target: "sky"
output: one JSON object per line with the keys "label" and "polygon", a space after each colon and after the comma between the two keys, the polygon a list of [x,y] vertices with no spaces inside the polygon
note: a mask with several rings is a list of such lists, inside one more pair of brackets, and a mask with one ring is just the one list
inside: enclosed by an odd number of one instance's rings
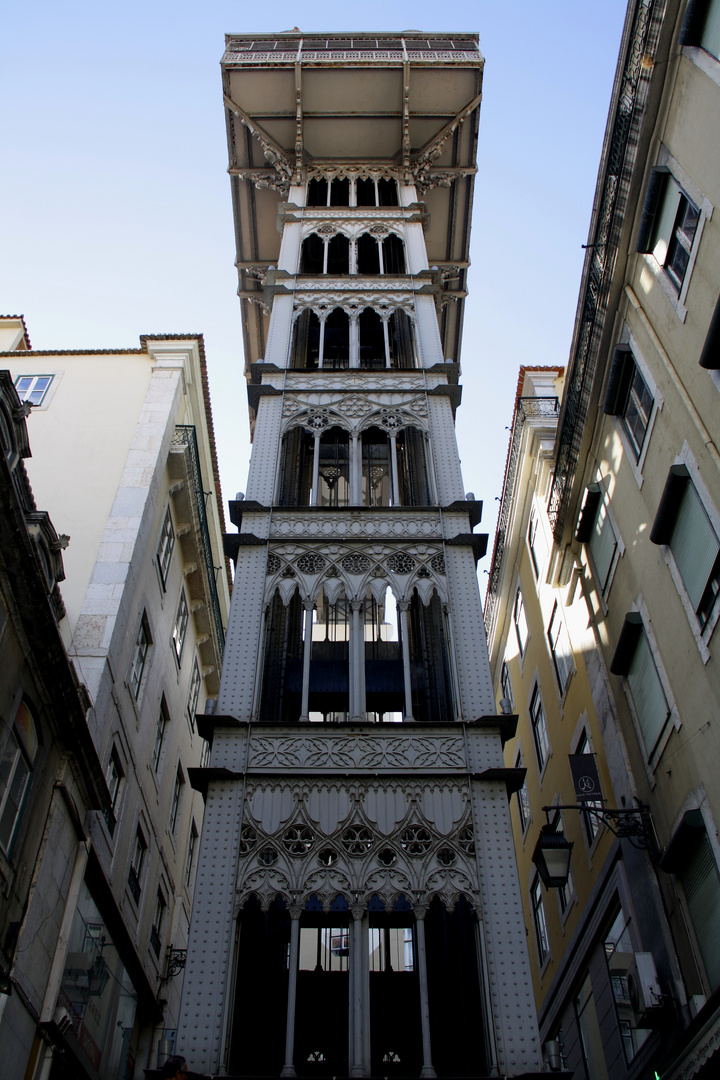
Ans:
{"label": "sky", "polygon": [[421,0],[413,5],[366,0],[361,4],[273,2],[129,0],[118,6],[74,0],[64,3],[24,0],[5,9],[0,47],[0,114],[4,135],[0,187],[0,314],[24,314],[34,349],[137,348],[140,333],[204,333],[222,489],[225,502],[245,487],[250,451],[224,115],[219,66],[226,33],[277,32],[299,26],[302,31],[475,31],[486,59],[462,357],[463,404],[456,415],[465,486],[485,503],[482,529],[490,532],[489,553],[478,566],[484,596],[520,365],[561,365],[567,363],[598,167],[625,13],[626,0],[557,0],[550,6],[531,0],[461,0],[449,6]]}

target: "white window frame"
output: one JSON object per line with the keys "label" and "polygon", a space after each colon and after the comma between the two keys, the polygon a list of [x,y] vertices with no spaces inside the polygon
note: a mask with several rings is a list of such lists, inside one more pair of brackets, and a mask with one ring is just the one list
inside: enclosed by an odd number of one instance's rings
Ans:
{"label": "white window frame", "polygon": [[629,705],[638,741],[651,785],[654,787],[656,781],[654,775],[673,730],[679,730],[682,725],[680,716],[660,654],[650,620],[649,614],[641,593],[632,609],[641,615],[644,633],[651,652],[652,658],[663,689],[669,710],[669,714],[662,732],[653,750],[649,754],[646,747],[637,711],[627,678],[623,675],[622,683]]}
{"label": "white window frame", "polygon": [[[22,785],[22,790],[15,804],[15,811],[8,835],[7,845],[0,845],[0,849],[9,859],[12,852],[33,780],[33,775],[39,752],[39,740],[37,723],[31,710],[25,705],[35,730],[35,737],[38,741],[35,751],[32,757],[20,732],[16,729],[15,722],[7,729],[3,747],[3,758],[8,754],[8,750],[14,748],[7,782],[0,798],[0,823],[3,820],[21,764],[27,770]],[[22,703],[20,700],[15,710],[15,716]]]}
{"label": "white window frame", "polygon": [[158,546],[156,556],[156,563],[163,592],[166,590],[172,556],[174,551],[176,538],[170,506],[168,503],[161,526]]}
{"label": "white window frame", "polygon": [[[696,643],[704,664],[709,661],[711,654],[708,644],[720,617],[720,597],[716,602],[704,627],[700,623],[670,545],[661,545],[661,552],[669,569],[680,598]],[[705,484],[702,479],[695,459],[686,440],[674,464],[685,465],[690,475],[690,481],[693,485],[716,535],[720,541],[720,516]]]}
{"label": "white window frame", "polygon": [[[143,893],[143,871],[146,865],[146,859],[148,851],[147,830],[139,821],[136,825],[135,834],[128,867],[127,886],[133,903],[139,908]],[[130,882],[130,875],[133,874],[137,883],[138,891],[138,899],[134,896]]]}
{"label": "white window frame", "polygon": [[[525,609],[524,593],[519,581],[516,587],[512,611],[512,616],[519,653],[520,661],[525,657],[530,639],[530,630]],[[523,645],[520,636],[520,629],[518,623],[518,612],[521,612],[525,630],[525,640]]]}
{"label": "white window frame", "polygon": [[591,539],[584,544],[586,559],[592,573],[603,608],[604,613],[607,614],[607,601],[619,562],[625,552],[625,546],[612,508],[609,490],[609,476],[603,476],[598,472],[594,481],[601,489],[601,495],[592,528],[594,533],[596,523],[600,513],[604,512],[608,523],[615,540],[615,551],[603,586],[595,561]]}
{"label": "white window frame", "polygon": [[195,854],[197,849],[199,834],[194,818],[192,818],[189,833],[185,875],[185,882],[186,888],[190,888],[193,874],[195,859]]}
{"label": "white window frame", "polygon": [[171,637],[173,649],[173,653],[179,668],[181,665],[183,652],[184,650],[190,618],[190,611],[186,593],[184,587],[180,589],[180,595]]}
{"label": "white window frame", "polygon": [[[536,946],[536,953],[538,960],[539,971],[541,978],[552,958],[549,929],[544,900],[542,882],[539,874],[535,873],[530,882],[528,892],[531,917]],[[541,913],[541,918],[538,918],[538,913]],[[543,952],[543,938],[545,947]]]}
{"label": "white window frame", "polygon": [[[522,785],[515,793],[518,817],[520,828],[520,833],[523,845],[528,832],[529,827],[532,821],[532,809],[527,788],[527,772]],[[524,762],[522,748],[518,742],[514,765],[515,769],[524,767]],[[523,803],[522,793],[524,790],[526,798],[526,803]]]}
{"label": "white window frame", "polygon": [[681,190],[682,194],[696,206],[699,212],[699,217],[689,256],[688,263],[681,287],[678,291],[664,264],[658,261],[653,252],[644,253],[645,264],[659,283],[680,319],[683,323],[687,317],[686,299],[706,221],[711,220],[714,208],[682,166],[672,155],[666,146],[662,146],[658,155],[656,166],[667,168],[671,178]]}
{"label": "white window frame", "polygon": [[509,701],[514,710],[514,696],[508,660],[503,660],[501,667],[500,682],[500,688],[503,698]]}
{"label": "white window frame", "polygon": [[132,698],[137,704],[140,700],[148,668],[148,661],[153,643],[153,639],[146,612],[143,611],[136,636],[129,670],[127,683]]}
{"label": "white window frame", "polygon": [[[535,758],[541,782],[552,753],[546,714],[539,679],[536,674],[532,681],[528,702],[528,713],[530,724],[530,731],[535,753]],[[544,758],[541,762],[539,753],[535,715],[532,708],[538,700],[543,720],[544,746]]]}
{"label": "white window frame", "polygon": [[[720,0],[709,0],[703,30],[700,36],[701,40],[696,44],[683,46],[683,53],[710,78],[720,87],[720,58],[708,49],[706,44],[703,44],[702,39],[705,35],[710,15],[716,20],[720,20]],[[713,6],[715,10],[711,12]]]}
{"label": "white window frame", "polygon": [[174,782],[169,821],[169,833],[174,837],[177,831],[178,824],[181,816],[181,808],[183,800],[183,790],[185,783],[185,777],[180,763],[178,763]]}
{"label": "white window frame", "polygon": [[186,713],[191,732],[195,733],[196,725],[195,720],[200,693],[202,686],[202,675],[196,654],[193,659],[193,662],[186,706]]}
{"label": "white window frame", "polygon": [[[45,372],[41,374],[20,373],[14,377],[14,386],[22,403],[29,401],[33,409],[46,410],[55,392],[59,380],[57,373]],[[37,381],[43,379],[49,380],[45,388],[41,393],[40,399],[36,402],[30,401],[31,396],[38,391],[36,389]],[[29,385],[23,392],[20,388],[20,382],[27,379],[31,380]]]}
{"label": "white window frame", "polygon": [[[565,699],[572,677],[576,670],[574,660],[572,645],[564,615],[563,606],[557,598],[552,608],[546,633],[546,638],[552,665],[561,702]],[[564,681],[561,677],[560,669],[563,658],[561,654],[557,652],[557,646],[562,638],[563,632],[567,643],[568,650],[566,662],[566,671]],[[553,640],[552,633],[554,624],[558,624],[559,632],[558,637]]]}
{"label": "white window frame", "polygon": [[170,722],[170,715],[164,697],[161,701],[156,724],[155,737],[151,762],[151,766],[152,772],[155,777],[159,775],[163,754],[162,754],[167,728]]}
{"label": "white window frame", "polygon": [[664,404],[664,400],[660,392],[636,340],[626,325],[620,344],[629,344],[634,362],[653,398],[653,404],[648,422],[644,441],[639,457],[635,459],[635,451],[626,430],[624,419],[624,415],[619,414],[614,417],[616,427],[624,446],[626,460],[634,476],[639,489],[643,486],[643,469],[658,412],[662,410]]}

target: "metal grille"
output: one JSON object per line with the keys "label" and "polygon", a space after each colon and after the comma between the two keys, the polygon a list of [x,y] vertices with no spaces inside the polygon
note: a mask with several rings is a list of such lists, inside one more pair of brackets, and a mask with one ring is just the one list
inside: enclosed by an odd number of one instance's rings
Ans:
{"label": "metal grille", "polygon": [[517,405],[512,432],[502,500],[498,520],[494,553],[485,605],[485,632],[489,637],[498,597],[498,588],[506,538],[506,532],[513,496],[520,447],[524,425],[527,419],[554,418],[559,417],[559,399],[554,397],[532,397],[520,398]]}
{"label": "metal grille", "polygon": [[214,564],[208,526],[204,492],[194,425],[176,425],[170,445],[187,448],[191,477],[194,489],[193,494],[197,513],[200,544],[205,565],[209,598],[208,608],[215,633],[218,652],[221,660],[223,655],[225,638],[222,623],[216,581],[216,569]]}
{"label": "metal grille", "polygon": [[636,8],[609,145],[604,183],[593,236],[587,252],[584,273],[584,289],[579,306],[579,321],[566,379],[563,415],[559,434],[556,466],[548,503],[548,513],[556,542],[561,543],[597,363],[600,341],[604,326],[611,283],[616,261],[630,181],[637,157],[637,131],[644,107],[645,96],[639,94],[643,82],[647,86],[652,65],[647,63],[656,47],[663,10],[654,18],[655,0],[640,0]]}

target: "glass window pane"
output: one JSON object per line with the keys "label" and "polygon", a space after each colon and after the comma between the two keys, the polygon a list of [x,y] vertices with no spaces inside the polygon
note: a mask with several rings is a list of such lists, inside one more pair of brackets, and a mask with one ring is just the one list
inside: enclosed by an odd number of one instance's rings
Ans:
{"label": "glass window pane", "polygon": [[651,755],[664,728],[669,715],[669,707],[647,638],[643,633],[636,648],[628,675],[628,683],[637,714],[647,754]]}
{"label": "glass window pane", "polygon": [[675,526],[670,541],[670,547],[674,556],[694,610],[698,611],[707,583],[720,550],[720,544],[694,485],[689,481],[682,497]]}
{"label": "glass window pane", "polygon": [[605,592],[617,547],[617,540],[605,502],[601,502],[590,537],[589,546],[601,590]]}

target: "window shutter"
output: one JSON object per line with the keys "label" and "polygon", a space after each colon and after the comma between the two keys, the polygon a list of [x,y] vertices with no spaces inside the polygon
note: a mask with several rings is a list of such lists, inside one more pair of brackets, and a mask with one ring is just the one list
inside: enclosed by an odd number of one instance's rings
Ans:
{"label": "window shutter", "polygon": [[686,486],[678,512],[676,522],[669,543],[674,556],[694,610],[698,610],[707,584],[720,548],[720,544],[694,485],[689,481]]}
{"label": "window shutter", "polygon": [[617,547],[617,540],[606,506],[603,502],[600,507],[594,523],[594,527],[590,537],[589,545],[596,571],[603,591],[607,582]]}
{"label": "window shutter", "polygon": [[711,988],[715,990],[720,984],[720,880],[717,867],[707,835],[703,833],[702,839],[679,874]]}
{"label": "window shutter", "polygon": [[700,44],[703,27],[708,7],[708,0],[689,0],[680,33],[679,42],[681,46],[695,46]]}
{"label": "window shutter", "polygon": [[643,207],[641,220],[635,250],[644,254],[651,250],[651,241],[653,237],[655,221],[662,202],[669,176],[669,170],[665,167],[654,167],[651,171]]}
{"label": "window shutter", "polygon": [[630,374],[634,364],[631,348],[628,344],[620,344],[614,349],[603,407],[603,412],[607,415],[618,415],[623,409],[627,395]]}
{"label": "window shutter", "polygon": [[680,506],[685,490],[689,482],[689,473],[685,465],[673,465],[669,472],[650,535],[650,541],[654,544],[660,545],[670,543],[670,539],[677,520]]}
{"label": "window shutter", "polygon": [[708,370],[720,370],[720,296],[715,307],[714,313],[710,324],[699,362],[700,366]]}
{"label": "window shutter", "polygon": [[578,523],[576,534],[576,540],[581,543],[586,544],[589,540],[593,530],[595,523],[602,494],[600,484],[594,483],[588,486],[585,500]]}
{"label": "window shutter", "polygon": [[643,632],[639,640],[633,656],[627,676],[630,691],[637,714],[647,754],[651,755],[665,726],[669,713],[667,701],[651,651],[647,638]]}
{"label": "window shutter", "polygon": [[620,676],[627,676],[634,654],[643,631],[642,618],[638,612],[629,612],[625,619],[610,667],[611,673]]}
{"label": "window shutter", "polygon": [[707,16],[704,22],[700,43],[703,48],[712,54],[715,58],[720,58],[720,3],[716,0],[710,0],[704,5],[707,12]]}

